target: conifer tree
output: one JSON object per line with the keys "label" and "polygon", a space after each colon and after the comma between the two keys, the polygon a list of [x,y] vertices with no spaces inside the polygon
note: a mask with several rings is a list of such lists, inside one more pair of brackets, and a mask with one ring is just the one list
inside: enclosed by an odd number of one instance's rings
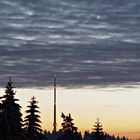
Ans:
{"label": "conifer tree", "polygon": [[0,140],[2,138],[3,140],[5,133],[6,135],[5,131],[6,129],[5,130],[5,125],[6,125],[4,121],[4,113],[2,112],[3,108],[2,110],[2,104],[0,102]]}
{"label": "conifer tree", "polygon": [[77,132],[77,127],[75,127],[73,121],[72,123],[73,119],[71,118],[71,114],[67,115],[69,116],[64,115],[64,114],[63,112],[61,116],[63,119],[62,128],[63,126],[62,131],[66,133],[73,132]]}
{"label": "conifer tree", "polygon": [[15,102],[19,100],[17,99],[15,99],[15,93],[13,89],[13,81],[12,83],[11,79],[10,77],[5,90],[5,95],[1,97],[2,100],[0,106],[0,134],[0,140],[19,140],[23,139],[22,122],[21,106]]}
{"label": "conifer tree", "polygon": [[77,127],[75,127],[73,121],[72,123],[73,119],[71,118],[71,114],[67,115],[67,116],[62,113],[61,117],[63,118],[62,129],[59,129],[62,131],[63,135],[60,137],[58,137],[58,140],[81,140],[81,136],[80,133],[77,132]]}
{"label": "conifer tree", "polygon": [[41,117],[37,114],[41,112],[38,111],[39,106],[38,108],[37,103],[38,103],[35,98],[36,97],[32,97],[30,102],[30,105],[26,107],[30,108],[27,110],[26,111],[27,114],[24,121],[24,130],[27,137],[31,140],[36,140],[40,139],[41,136],[42,138],[42,131],[40,123],[41,123],[40,118]]}
{"label": "conifer tree", "polygon": [[92,126],[94,126],[93,130],[93,134],[94,140],[102,140],[104,136],[104,134],[102,126],[100,123],[99,118],[97,118],[97,122],[94,123],[96,124]]}

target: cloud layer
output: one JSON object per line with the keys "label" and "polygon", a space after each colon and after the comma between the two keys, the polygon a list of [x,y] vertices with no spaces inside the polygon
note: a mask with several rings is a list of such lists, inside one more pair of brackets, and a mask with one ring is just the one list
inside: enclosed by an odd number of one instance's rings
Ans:
{"label": "cloud layer", "polygon": [[133,83],[137,84],[140,80],[140,29],[139,25],[140,21],[140,1],[136,0],[93,0],[36,0],[38,1],[30,0],[15,0],[11,2],[11,0],[1,0],[0,3],[0,75],[0,85],[4,84],[8,76],[12,76],[19,87],[43,87],[52,85],[53,79],[53,74],[57,74],[59,83],[59,85],[67,87],[74,87],[96,85],[120,85]]}

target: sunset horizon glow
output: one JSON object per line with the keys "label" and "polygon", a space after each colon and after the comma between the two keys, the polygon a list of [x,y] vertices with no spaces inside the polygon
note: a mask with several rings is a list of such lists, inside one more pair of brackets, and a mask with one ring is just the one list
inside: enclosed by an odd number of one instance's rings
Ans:
{"label": "sunset horizon glow", "polygon": [[[131,139],[140,140],[140,0],[53,0],[0,0],[0,73],[1,77],[0,84],[0,96],[4,96],[6,82],[8,81],[8,77],[12,78],[13,85],[16,92],[15,97],[19,99],[18,103],[22,106],[21,110],[24,118],[27,107],[32,96],[35,96],[38,103],[43,129],[49,131],[53,131],[53,120],[54,105],[53,100],[54,86],[54,75],[57,75],[57,108],[56,106],[57,114],[57,130],[61,129],[61,124],[63,120],[61,117],[61,113],[67,114],[70,113],[79,131],[83,134],[86,129],[91,132],[94,124],[98,117],[103,127],[103,131],[111,135],[116,135],[125,136]],[[52,136],[50,139],[47,140],[52,140]]]}
{"label": "sunset horizon glow", "polygon": [[[99,118],[103,127],[103,131],[111,135],[120,136],[125,136],[131,139],[136,139],[140,138],[140,132],[139,134],[140,126],[137,124],[140,124],[140,111],[139,107],[140,105],[139,100],[140,96],[139,91],[140,93],[140,86],[136,85],[135,87],[131,86],[130,88],[126,87],[114,87],[116,86],[110,87],[93,87],[89,86],[77,89],[57,87],[57,131],[61,128],[62,119],[61,118],[61,113],[63,112],[66,114],[71,113],[73,119],[75,124],[78,128],[78,131],[82,131],[82,135],[87,129],[90,133],[97,118]],[[30,88],[32,89],[26,88],[15,88],[16,96],[20,101],[18,102],[22,107],[23,119],[25,115],[25,111],[27,108],[28,102],[32,96],[35,96],[37,101],[40,108],[40,113],[42,124],[43,130],[52,131],[53,129],[53,87],[46,88]],[[3,88],[0,89],[1,97],[4,92]]]}

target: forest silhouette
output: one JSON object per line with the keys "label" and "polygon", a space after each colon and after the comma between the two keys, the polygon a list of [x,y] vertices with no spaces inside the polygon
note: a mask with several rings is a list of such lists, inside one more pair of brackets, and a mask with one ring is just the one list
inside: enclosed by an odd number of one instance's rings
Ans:
{"label": "forest silhouette", "polygon": [[40,113],[39,109],[38,102],[34,96],[32,97],[28,103],[25,117],[26,118],[22,119],[21,106],[16,102],[20,100],[15,98],[15,94],[16,94],[13,88],[13,83],[10,77],[5,88],[5,92],[3,96],[0,97],[1,102],[0,103],[0,140],[127,140],[127,138],[125,137],[121,137],[117,136],[116,138],[113,134],[112,136],[103,131],[103,127],[100,122],[99,118],[97,118],[97,120],[93,126],[91,134],[89,131],[85,131],[83,135],[78,130],[74,123],[70,113],[66,116],[63,112],[61,115],[63,121],[61,125],[63,126],[60,130],[51,132],[46,130],[42,130],[41,126]]}

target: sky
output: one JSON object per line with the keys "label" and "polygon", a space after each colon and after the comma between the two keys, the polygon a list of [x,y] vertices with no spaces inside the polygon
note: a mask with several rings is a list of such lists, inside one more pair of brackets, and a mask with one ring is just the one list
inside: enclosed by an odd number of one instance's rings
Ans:
{"label": "sky", "polygon": [[[140,89],[140,77],[139,73],[140,69],[140,39],[140,29],[139,25],[140,19],[140,1],[136,0],[52,0],[26,0],[1,0],[0,5],[0,85],[2,93],[9,76],[11,76],[17,88],[18,96],[24,108],[27,101],[35,94],[44,110],[43,118],[45,118],[45,109],[43,103],[47,103],[50,108],[51,111],[47,113],[49,122],[47,122],[51,127],[52,101],[52,95],[53,75],[56,74],[58,78],[57,86],[59,87],[60,91],[58,98],[58,104],[61,106],[58,111],[60,117],[61,111],[71,112],[77,120],[76,121],[81,130],[88,119],[89,115],[85,116],[84,114],[91,112],[93,120],[89,119],[91,123],[84,129],[90,129],[98,116],[106,126],[105,129],[111,132],[111,128],[117,131],[120,130],[119,134],[126,132],[140,136],[139,132],[140,128],[135,121],[139,122],[140,110],[139,111],[140,104],[138,100]],[[61,98],[71,99],[69,106],[66,101],[61,101]],[[50,109],[46,105],[46,113]],[[113,126],[112,120],[117,124]],[[79,111],[75,110],[76,105]],[[83,115],[79,115],[80,111]]]}

